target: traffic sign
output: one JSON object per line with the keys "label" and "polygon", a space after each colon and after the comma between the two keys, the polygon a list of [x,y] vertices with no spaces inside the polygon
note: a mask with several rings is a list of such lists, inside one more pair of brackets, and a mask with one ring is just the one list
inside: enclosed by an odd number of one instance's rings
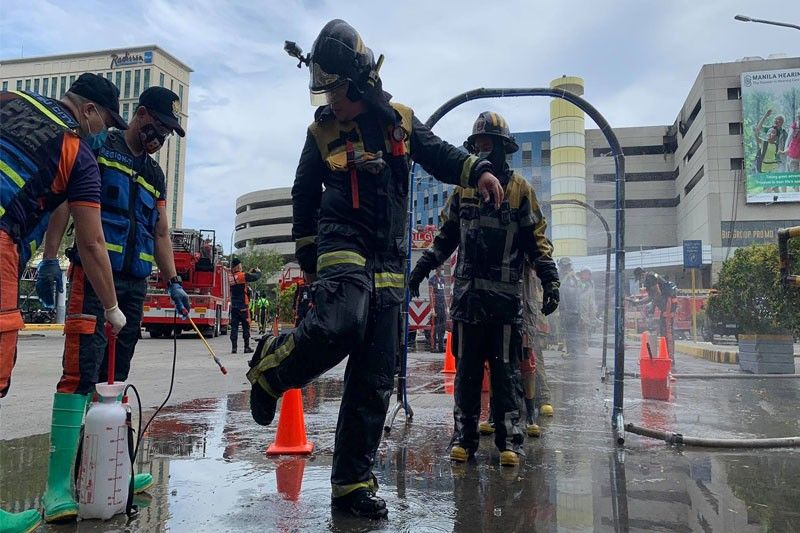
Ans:
{"label": "traffic sign", "polygon": [[702,240],[683,240],[683,268],[702,268]]}

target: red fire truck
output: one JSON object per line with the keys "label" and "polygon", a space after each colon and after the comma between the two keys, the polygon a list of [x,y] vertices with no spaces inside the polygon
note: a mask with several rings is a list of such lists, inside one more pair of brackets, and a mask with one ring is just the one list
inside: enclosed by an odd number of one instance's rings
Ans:
{"label": "red fire truck", "polygon": [[[170,231],[177,274],[182,277],[184,289],[189,296],[191,304],[190,316],[205,336],[214,337],[226,333],[229,325],[230,283],[231,276],[230,269],[222,262],[222,249],[216,243],[214,230],[175,229]],[[145,302],[142,325],[153,338],[172,335],[172,327],[178,328],[178,334],[193,329],[187,320],[175,320],[175,307],[169,296],[165,291],[168,282],[159,271],[154,271],[150,278],[149,289]]]}

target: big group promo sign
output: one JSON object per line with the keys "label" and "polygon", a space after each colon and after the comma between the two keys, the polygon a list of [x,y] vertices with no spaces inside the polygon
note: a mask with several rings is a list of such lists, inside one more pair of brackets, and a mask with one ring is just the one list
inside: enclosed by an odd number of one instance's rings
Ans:
{"label": "big group promo sign", "polygon": [[753,244],[762,244],[777,243],[777,231],[782,228],[792,227],[800,225],[800,220],[761,220],[757,221],[721,221],[721,238],[723,247],[731,246],[736,247],[747,246]]}
{"label": "big group promo sign", "polygon": [[127,51],[121,54],[112,54],[110,68],[116,68],[130,66],[140,64],[147,64],[152,63],[152,51],[136,52],[127,52]]}
{"label": "big group promo sign", "polygon": [[743,118],[744,167],[746,179],[746,198],[749,203],[800,202],[800,69],[783,69],[770,71],[746,72],[741,75]]}

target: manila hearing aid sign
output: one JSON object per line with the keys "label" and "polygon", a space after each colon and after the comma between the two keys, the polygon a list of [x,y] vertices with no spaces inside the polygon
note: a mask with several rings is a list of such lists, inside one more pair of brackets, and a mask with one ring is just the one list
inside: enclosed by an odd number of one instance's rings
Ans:
{"label": "manila hearing aid sign", "polygon": [[746,72],[741,74],[741,89],[743,112],[744,172],[746,177],[746,200],[750,203],[800,202],[800,68],[768,71]]}

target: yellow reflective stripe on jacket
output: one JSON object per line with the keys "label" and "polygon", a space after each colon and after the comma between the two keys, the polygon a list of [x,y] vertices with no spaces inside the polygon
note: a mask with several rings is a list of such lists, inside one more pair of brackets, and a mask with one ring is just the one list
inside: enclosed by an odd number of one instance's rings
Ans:
{"label": "yellow reflective stripe on jacket", "polygon": [[140,252],[139,257],[140,259],[151,263],[155,263],[155,260],[153,255],[142,252]]}
{"label": "yellow reflective stripe on jacket", "polygon": [[123,251],[123,246],[106,242],[106,249],[113,252],[122,253]]}
{"label": "yellow reflective stripe on jacket", "polygon": [[37,249],[38,249],[37,240],[33,240],[29,242],[30,254],[31,252],[31,257],[35,254]]}
{"label": "yellow reflective stripe on jacket", "polygon": [[97,158],[98,164],[117,169],[130,176],[134,175],[134,170],[127,166],[115,161],[110,160],[102,156]]}
{"label": "yellow reflective stripe on jacket", "polygon": [[479,159],[475,155],[469,155],[463,164],[462,169],[460,176],[460,185],[466,188],[470,186],[469,181],[471,172],[473,167]]}
{"label": "yellow reflective stripe on jacket", "polygon": [[341,264],[352,264],[363,267],[366,263],[366,259],[358,253],[351,251],[337,251],[333,252],[329,252],[321,255],[317,258],[317,270],[319,271],[329,267]]}
{"label": "yellow reflective stripe on jacket", "polygon": [[405,288],[405,278],[404,274],[388,272],[375,272],[375,288]]}
{"label": "yellow reflective stripe on jacket", "polygon": [[41,103],[24,93],[19,91],[10,91],[13,93],[23,98],[38,109],[41,112],[55,123],[64,128],[69,129],[69,127],[59,118],[43,105]]}
{"label": "yellow reflective stripe on jacket", "polygon": [[160,193],[150,184],[141,176],[137,176],[136,181],[139,185],[143,187],[149,192],[156,198],[160,198]]}
{"label": "yellow reflective stripe on jacket", "polygon": [[18,173],[11,168],[5,161],[0,160],[0,170],[12,180],[19,188],[24,188],[25,182]]}
{"label": "yellow reflective stripe on jacket", "polygon": [[308,236],[299,238],[295,240],[296,250],[309,245],[315,244],[316,240],[316,235],[311,235],[313,236]]}

